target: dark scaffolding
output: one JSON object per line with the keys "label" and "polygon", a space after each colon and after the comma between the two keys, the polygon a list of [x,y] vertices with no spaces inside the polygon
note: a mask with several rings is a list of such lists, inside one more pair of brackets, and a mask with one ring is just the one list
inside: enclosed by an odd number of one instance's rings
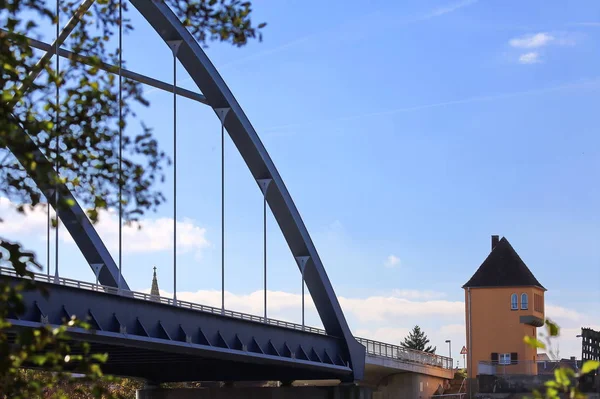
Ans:
{"label": "dark scaffolding", "polygon": [[600,331],[595,331],[589,328],[582,328],[582,359],[585,363],[586,360],[593,360],[600,361]]}

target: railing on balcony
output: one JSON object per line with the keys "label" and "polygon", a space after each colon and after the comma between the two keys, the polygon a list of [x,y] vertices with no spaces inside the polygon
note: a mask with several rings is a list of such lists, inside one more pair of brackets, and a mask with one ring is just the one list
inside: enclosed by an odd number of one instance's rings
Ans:
{"label": "railing on balcony", "polygon": [[[324,330],[308,326],[275,319],[266,318],[259,316],[199,304],[160,296],[156,296],[141,292],[120,290],[116,288],[62,277],[57,277],[39,273],[33,273],[33,279],[36,281],[81,289],[131,297],[142,300],[156,302],[164,304],[246,320],[317,334],[326,335]],[[405,348],[399,346],[357,337],[357,341],[366,347],[366,352],[370,355],[426,365],[448,369],[452,369],[452,358]],[[13,268],[0,267],[0,276],[20,277]]]}
{"label": "railing on balcony", "polygon": [[537,374],[539,362],[531,360],[518,360],[505,364],[489,361],[480,361],[478,364],[478,375],[530,375]]}

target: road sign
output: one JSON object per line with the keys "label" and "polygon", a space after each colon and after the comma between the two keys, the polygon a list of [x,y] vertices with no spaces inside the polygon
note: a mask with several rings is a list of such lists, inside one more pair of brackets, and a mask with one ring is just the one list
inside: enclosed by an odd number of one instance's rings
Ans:
{"label": "road sign", "polygon": [[463,346],[460,352],[461,355],[463,355],[467,354],[467,350],[466,346]]}

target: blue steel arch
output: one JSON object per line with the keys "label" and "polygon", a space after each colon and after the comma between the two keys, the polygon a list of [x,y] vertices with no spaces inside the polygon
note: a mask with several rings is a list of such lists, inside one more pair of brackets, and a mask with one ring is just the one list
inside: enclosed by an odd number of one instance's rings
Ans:
{"label": "blue steel arch", "polygon": [[[364,374],[365,348],[353,337],[321,260],[301,217],[282,179],[268,153],[241,107],[201,47],[168,6],[161,0],[129,0],[132,4],[150,24],[166,43],[180,41],[176,56],[206,98],[206,102],[219,116],[219,110],[229,109],[223,121],[225,128],[260,188],[260,179],[272,179],[266,195],[266,200],[286,240],[292,254],[297,261],[299,269],[303,269],[305,282],[327,334],[342,339],[345,344],[352,374],[348,380],[361,380]],[[58,209],[59,216],[91,266],[95,264],[104,264],[98,276],[100,284],[117,287],[119,271],[109,252],[77,202],[73,201],[74,206]],[[53,197],[55,188],[63,199],[74,199],[66,186],[53,187],[46,181],[35,179],[33,171],[28,171],[46,197]],[[49,161],[25,132],[27,151],[12,151],[17,157],[24,152],[32,153],[38,163],[52,169]],[[120,288],[127,290],[128,286],[123,277]]]}
{"label": "blue steel arch", "polygon": [[255,179],[273,179],[265,198],[281,230],[294,257],[309,256],[308,260],[304,267],[305,282],[321,319],[327,334],[343,338],[346,343],[355,381],[363,378],[365,358],[365,348],[355,340],[351,332],[327,274],[305,225],[282,179],[268,153],[250,122],[225,82],[198,43],[168,6],[162,0],[131,0],[131,3],[151,25],[165,42],[181,41],[176,56],[200,90],[217,115],[219,109],[230,108],[223,122],[228,133]]}

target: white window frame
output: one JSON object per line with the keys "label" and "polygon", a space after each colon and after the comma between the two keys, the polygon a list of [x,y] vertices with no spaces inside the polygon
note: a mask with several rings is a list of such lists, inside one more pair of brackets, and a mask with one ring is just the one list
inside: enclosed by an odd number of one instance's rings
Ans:
{"label": "white window frame", "polygon": [[[520,305],[522,310],[528,310],[528,305],[529,303],[528,298],[528,294],[526,293],[522,293],[520,299]],[[525,301],[522,300],[525,298]],[[523,306],[524,305],[526,306]]]}
{"label": "white window frame", "polygon": [[518,310],[519,308],[519,298],[517,294],[516,293],[512,293],[514,294],[511,294],[511,310]]}
{"label": "white window frame", "polygon": [[498,364],[501,365],[510,365],[511,363],[511,353],[499,353],[498,356]]}

